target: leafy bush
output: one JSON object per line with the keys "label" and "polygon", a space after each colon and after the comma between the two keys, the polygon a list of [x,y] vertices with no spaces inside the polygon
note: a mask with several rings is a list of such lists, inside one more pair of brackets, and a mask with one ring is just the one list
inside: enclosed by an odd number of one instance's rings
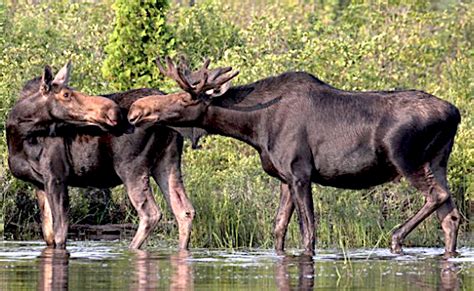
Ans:
{"label": "leafy bush", "polygon": [[168,7],[168,1],[164,0],[134,1],[118,0],[112,6],[116,13],[114,30],[111,35],[109,42],[105,49],[107,56],[102,69],[104,76],[111,84],[115,89],[120,90],[130,89],[132,87],[140,87],[149,86],[156,83],[159,76],[159,71],[155,63],[156,57],[169,54],[173,50],[174,41],[166,24],[165,14]]}

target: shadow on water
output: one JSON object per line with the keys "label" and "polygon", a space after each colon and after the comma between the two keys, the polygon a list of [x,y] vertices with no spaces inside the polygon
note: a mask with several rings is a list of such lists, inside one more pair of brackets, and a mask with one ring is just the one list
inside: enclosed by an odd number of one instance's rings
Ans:
{"label": "shadow on water", "polygon": [[409,248],[404,256],[396,256],[383,249],[371,250],[359,249],[341,253],[337,251],[322,250],[315,257],[311,257],[288,254],[281,257],[268,250],[235,251],[209,250],[175,251],[168,249],[128,251],[125,247],[112,243],[74,243],[68,247],[68,251],[43,248],[40,243],[0,243],[0,290],[67,290],[71,289],[106,290],[115,289],[138,290],[155,290],[159,289],[182,290],[203,289],[207,290],[238,289],[293,290],[332,289],[415,290],[473,290],[474,282],[474,249],[470,248],[461,249],[462,255],[458,258],[446,261],[441,259],[442,250],[429,248]]}

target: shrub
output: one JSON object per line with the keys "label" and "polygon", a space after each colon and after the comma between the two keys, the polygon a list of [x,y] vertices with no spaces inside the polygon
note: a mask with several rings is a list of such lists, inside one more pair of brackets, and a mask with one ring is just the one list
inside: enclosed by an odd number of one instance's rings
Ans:
{"label": "shrub", "polygon": [[104,76],[114,89],[121,90],[129,89],[133,87],[142,87],[157,86],[157,81],[160,77],[159,72],[155,63],[157,56],[167,55],[172,51],[174,44],[174,40],[167,26],[166,21],[165,14],[168,7],[168,1],[164,0],[132,1],[118,0],[112,6],[116,13],[114,30],[111,35],[109,42],[105,49],[107,57],[103,64],[102,71]]}

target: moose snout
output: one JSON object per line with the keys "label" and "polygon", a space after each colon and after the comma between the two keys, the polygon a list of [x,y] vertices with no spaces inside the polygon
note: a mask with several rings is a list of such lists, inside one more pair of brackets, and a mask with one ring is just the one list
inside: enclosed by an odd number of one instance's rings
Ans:
{"label": "moose snout", "polygon": [[104,117],[105,123],[106,123],[111,126],[113,126],[117,125],[120,120],[120,115],[121,117],[120,109],[117,107],[119,106],[113,106],[108,109],[105,110]]}
{"label": "moose snout", "polygon": [[140,110],[129,111],[128,118],[129,122],[133,125],[137,124],[138,122],[141,118],[143,114],[142,113]]}
{"label": "moose snout", "polygon": [[143,119],[145,117],[149,115],[150,113],[150,111],[145,108],[140,107],[142,106],[137,106],[134,104],[133,104],[128,114],[128,119],[130,124],[134,125],[138,125]]}

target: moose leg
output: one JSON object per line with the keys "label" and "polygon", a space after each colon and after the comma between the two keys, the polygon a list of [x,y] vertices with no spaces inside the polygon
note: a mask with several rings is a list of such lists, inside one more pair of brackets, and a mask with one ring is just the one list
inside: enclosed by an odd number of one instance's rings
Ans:
{"label": "moose leg", "polygon": [[449,156],[452,147],[452,143],[450,143],[446,146],[442,155],[437,156],[432,163],[433,174],[436,180],[439,181],[444,190],[450,194],[445,203],[441,205],[437,211],[437,215],[444,233],[445,239],[445,252],[444,257],[448,258],[456,255],[457,236],[460,223],[461,217],[449,191],[447,179],[447,171],[446,169]]}
{"label": "moose leg", "polygon": [[410,175],[406,175],[411,184],[424,194],[426,199],[425,203],[419,211],[392,234],[392,240],[391,249],[393,253],[401,253],[401,249],[402,243],[406,236],[419,224],[442,205],[450,198],[450,194],[440,182],[436,180],[429,165],[425,164],[421,169]]}
{"label": "moose leg", "polygon": [[313,203],[312,199],[311,190],[311,186],[309,178],[307,179],[295,179],[289,184],[292,197],[294,204],[295,204],[299,220],[300,229],[303,239],[304,254],[310,256],[314,255],[315,243],[315,223]]}
{"label": "moose leg", "polygon": [[48,202],[46,194],[42,189],[36,189],[36,194],[39,206],[41,217],[41,221],[43,237],[48,247],[54,247],[54,239],[53,222],[52,213],[49,202]]}
{"label": "moose leg", "polygon": [[280,202],[278,210],[276,215],[274,228],[275,244],[275,248],[277,253],[283,253],[284,249],[285,238],[289,223],[295,207],[293,202],[288,184],[282,182],[280,186],[281,193],[280,194]]}
{"label": "moose leg", "polygon": [[180,173],[174,169],[170,169],[167,171],[161,171],[154,176],[172,211],[178,223],[179,237],[179,249],[188,249],[193,220],[195,216],[195,211],[190,201],[187,196],[182,182]]}
{"label": "moose leg", "polygon": [[139,219],[139,227],[132,241],[128,247],[132,249],[137,249],[141,247],[161,218],[161,213],[151,192],[149,184],[149,178],[148,174],[143,174],[139,176],[133,175],[125,176],[125,183],[128,195],[132,204],[138,213]]}
{"label": "moose leg", "polygon": [[457,255],[456,249],[457,241],[457,237],[460,221],[460,215],[451,197],[449,197],[446,201],[437,211],[437,216],[441,223],[445,238],[445,252],[444,257],[447,258]]}
{"label": "moose leg", "polygon": [[65,153],[64,145],[62,139],[50,139],[43,152],[43,156],[41,159],[41,167],[43,175],[46,201],[45,206],[46,208],[48,204],[51,211],[52,224],[54,235],[54,247],[62,249],[66,247],[66,243],[68,227],[68,214],[69,200],[66,180],[69,174],[69,167]]}
{"label": "moose leg", "polygon": [[176,147],[174,143],[170,143],[168,147],[164,152],[163,156],[159,158],[158,162],[152,173],[155,180],[158,184],[168,203],[178,223],[179,235],[179,249],[188,249],[193,220],[195,216],[195,211],[191,202],[187,196],[182,181],[180,167],[180,161],[181,151],[180,146]]}
{"label": "moose leg", "polygon": [[54,248],[64,249],[66,247],[66,243],[68,227],[68,215],[69,199],[67,190],[67,186],[63,183],[58,183],[54,181],[47,182],[47,187],[46,191],[47,195],[47,200],[49,207],[52,211],[53,225],[54,239]]}

